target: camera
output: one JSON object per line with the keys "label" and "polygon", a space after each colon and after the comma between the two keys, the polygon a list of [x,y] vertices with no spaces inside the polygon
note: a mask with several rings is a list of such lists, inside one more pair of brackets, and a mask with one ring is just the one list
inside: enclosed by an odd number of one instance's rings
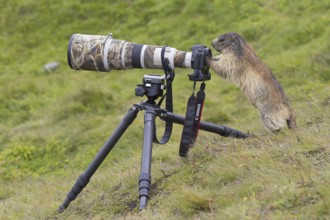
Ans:
{"label": "camera", "polygon": [[[183,68],[191,68],[200,73],[194,73],[193,75],[203,74],[207,76],[209,67],[205,59],[211,56],[211,50],[205,46],[201,45],[196,45],[191,48],[192,52],[181,51],[171,47],[165,46],[148,45],[144,44],[138,44],[122,40],[114,39],[110,33],[109,36],[97,35],[73,34],[70,39],[68,49],[68,63],[71,68],[77,70],[86,70],[108,72],[112,70],[122,70],[135,68],[158,69],[163,69],[164,65],[163,61],[168,60],[168,65],[172,70],[176,67]],[[210,78],[206,77],[191,77],[194,79],[201,80],[207,80]]]}

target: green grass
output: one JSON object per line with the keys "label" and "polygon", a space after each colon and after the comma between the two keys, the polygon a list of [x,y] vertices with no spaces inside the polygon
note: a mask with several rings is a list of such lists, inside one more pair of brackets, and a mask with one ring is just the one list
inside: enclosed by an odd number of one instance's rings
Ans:
{"label": "green grass", "polygon": [[[169,1],[142,0],[130,1],[49,1],[16,0],[0,2],[0,49],[0,195],[0,219],[330,219],[330,193],[330,137],[330,27],[330,4],[326,1],[303,0],[299,1],[187,1],[183,0]],[[153,145],[151,197],[146,210],[138,214],[138,184],[143,134],[143,112],[139,115],[106,159],[83,191],[64,213],[58,214],[56,210],[78,177],[83,172],[123,117],[132,104],[140,102],[141,98],[134,96],[134,86],[140,83],[144,74],[163,74],[158,70],[132,70],[103,73],[70,70],[66,55],[69,38],[74,33],[107,35],[111,31],[115,38],[143,44],[168,45],[188,52],[193,44],[203,44],[211,48],[210,42],[218,35],[229,31],[240,33],[255,49],[257,53],[271,68],[286,92],[296,112],[299,129],[295,133],[285,128],[277,135],[270,134],[264,129],[257,112],[246,99],[240,90],[212,73],[212,79],[207,84],[203,120],[255,134],[253,138],[242,140],[226,138],[201,131],[196,146],[190,150],[188,159],[179,158],[178,151],[182,127],[175,124],[171,140],[164,146]],[[185,106],[193,84],[186,78],[192,69],[176,69],[176,77],[173,84],[175,113],[185,113]],[[55,61],[61,65],[56,71],[48,73],[43,70],[43,65]]]}

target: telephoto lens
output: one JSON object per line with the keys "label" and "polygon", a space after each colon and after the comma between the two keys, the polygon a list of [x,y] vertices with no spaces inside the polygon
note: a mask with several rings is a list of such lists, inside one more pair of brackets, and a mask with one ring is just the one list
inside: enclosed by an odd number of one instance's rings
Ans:
{"label": "telephoto lens", "polygon": [[152,45],[138,44],[122,40],[114,39],[111,34],[107,36],[95,35],[73,34],[71,37],[68,48],[68,63],[71,68],[77,70],[86,70],[107,72],[113,70],[122,70],[135,68],[158,69],[163,69],[163,60],[167,58],[169,67],[173,69],[176,67],[183,68],[191,68],[192,52],[181,51],[171,47],[156,46]]}

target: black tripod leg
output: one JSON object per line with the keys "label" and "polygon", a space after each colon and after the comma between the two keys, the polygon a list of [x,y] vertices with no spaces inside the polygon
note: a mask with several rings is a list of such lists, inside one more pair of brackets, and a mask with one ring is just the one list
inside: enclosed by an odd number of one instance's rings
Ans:
{"label": "black tripod leg", "polygon": [[[251,136],[240,131],[224,126],[222,126],[206,122],[202,121],[200,123],[200,129],[203,130],[214,133],[218,134],[225,137],[244,138]],[[184,123],[185,117],[183,116],[174,114],[170,112],[166,112],[168,113],[159,117],[162,117],[160,118],[166,121],[171,121],[171,122],[183,125]]]}
{"label": "black tripod leg", "polygon": [[155,124],[155,119],[156,115],[154,111],[150,110],[146,110],[144,117],[144,139],[142,156],[141,169],[139,181],[139,193],[140,205],[139,209],[140,211],[146,207],[147,201],[149,197],[150,186],[151,182],[151,166],[152,148],[153,136],[155,129],[154,130]]}
{"label": "black tripod leg", "polygon": [[82,175],[80,175],[76,182],[69,193],[68,192],[67,197],[65,200],[57,210],[57,211],[61,213],[67,208],[71,201],[73,201],[87,184],[92,176],[115,145],[122,135],[133,121],[136,118],[137,114],[140,110],[137,106],[133,106],[124,117],[121,122],[111,136],[97,154],[94,159],[89,165]]}

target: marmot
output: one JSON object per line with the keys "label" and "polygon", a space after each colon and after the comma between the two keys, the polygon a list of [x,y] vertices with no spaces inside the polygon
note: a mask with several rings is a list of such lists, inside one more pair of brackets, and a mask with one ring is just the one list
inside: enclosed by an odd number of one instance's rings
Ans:
{"label": "marmot", "polygon": [[260,116],[266,128],[273,132],[277,132],[287,124],[290,129],[295,129],[296,127],[295,113],[289,104],[288,99],[283,89],[270,70],[267,65],[262,62],[260,58],[256,55],[252,47],[237,33],[225,33],[227,34],[221,35],[212,41],[212,46],[221,54],[208,61],[211,68],[220,76],[226,79],[242,89],[246,96],[259,111],[260,112]]}

